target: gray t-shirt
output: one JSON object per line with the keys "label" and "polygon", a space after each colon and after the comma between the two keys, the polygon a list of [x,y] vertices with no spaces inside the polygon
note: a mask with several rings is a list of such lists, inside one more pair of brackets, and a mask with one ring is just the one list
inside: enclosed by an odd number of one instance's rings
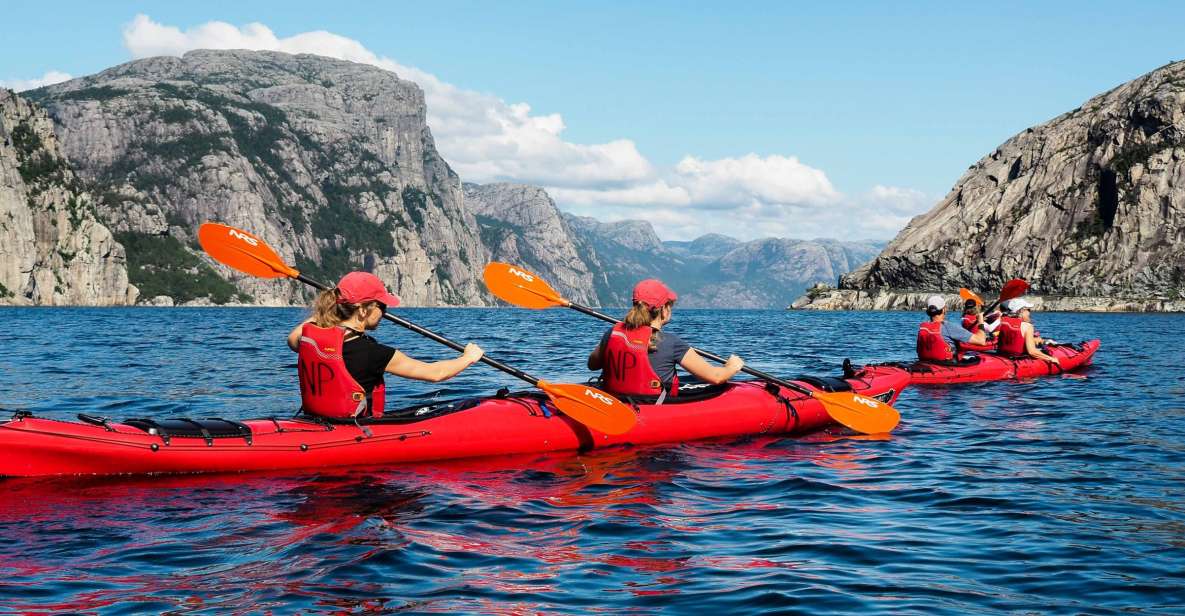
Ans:
{"label": "gray t-shirt", "polygon": [[942,324],[941,330],[944,337],[949,341],[957,342],[970,343],[973,334],[964,328],[958,320],[945,319]]}
{"label": "gray t-shirt", "polygon": [[[691,346],[677,335],[663,331],[659,333],[659,341],[656,349],[648,352],[650,364],[664,386],[669,386],[676,375],[676,368]],[[600,348],[604,348],[608,341],[612,327],[601,337]]]}

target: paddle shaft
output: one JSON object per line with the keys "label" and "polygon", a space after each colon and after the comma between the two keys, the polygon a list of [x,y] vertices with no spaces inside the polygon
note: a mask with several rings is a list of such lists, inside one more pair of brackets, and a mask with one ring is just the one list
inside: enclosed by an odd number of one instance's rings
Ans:
{"label": "paddle shaft", "polygon": [[[441,336],[430,330],[424,328],[387,312],[382,316],[393,323],[460,352],[464,352],[465,346]],[[533,386],[537,386],[539,379],[525,372],[483,355],[479,361],[499,370],[529,383]],[[330,287],[300,274],[295,279],[321,290],[326,290]]]}
{"label": "paddle shaft", "polygon": [[[743,367],[741,371],[764,380],[813,397],[814,391],[794,383],[755,369]],[[568,302],[568,307],[580,312],[611,323],[620,323],[619,320],[582,305]],[[722,363],[727,363],[724,358],[697,348],[691,348],[698,354],[710,360]]]}

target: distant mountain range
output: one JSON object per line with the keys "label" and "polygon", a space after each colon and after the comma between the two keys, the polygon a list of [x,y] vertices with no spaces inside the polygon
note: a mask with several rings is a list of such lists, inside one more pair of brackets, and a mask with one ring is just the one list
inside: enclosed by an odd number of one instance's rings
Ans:
{"label": "distant mountain range", "polygon": [[423,92],[417,85],[376,67],[314,56],[250,51],[194,51],[183,56],[140,59],[92,75],[17,95],[0,93],[0,304],[238,303],[281,305],[306,302],[310,292],[293,282],[248,278],[212,262],[196,248],[196,229],[203,221],[216,220],[256,232],[305,273],[328,281],[355,267],[369,269],[388,281],[409,305],[494,305],[479,279],[483,263],[495,258],[537,270],[577,302],[599,305],[626,305],[631,285],[642,277],[661,277],[681,294],[681,305],[782,308],[814,282],[833,282],[880,251],[877,243],[767,239],[745,242],[713,233],[692,241],[662,242],[648,222],[603,222],[562,213],[542,188],[513,184],[465,185],[438,153],[428,127]]}

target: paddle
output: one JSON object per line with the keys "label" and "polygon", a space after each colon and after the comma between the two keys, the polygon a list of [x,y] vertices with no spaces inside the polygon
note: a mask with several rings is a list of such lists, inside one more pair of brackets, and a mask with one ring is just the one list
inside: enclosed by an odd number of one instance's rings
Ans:
{"label": "paddle", "polygon": [[[605,392],[585,385],[549,383],[484,355],[480,361],[510,375],[523,380],[547,394],[555,407],[574,420],[600,432],[613,435],[626,433],[636,424],[636,416],[631,408]],[[205,223],[200,227],[198,235],[199,243],[210,256],[223,264],[249,275],[265,278],[292,278],[324,291],[328,287],[303,275],[296,269],[286,264],[266,242],[250,233],[217,223]],[[390,313],[384,313],[385,319],[457,351],[464,351],[464,346]]]}
{"label": "paddle", "polygon": [[[983,310],[984,314],[990,313],[1000,304],[1006,301],[1019,297],[1027,292],[1029,288],[1029,284],[1025,280],[1017,278],[1008,281],[1002,288],[999,296],[994,303]],[[990,318],[990,322],[994,322],[996,319],[994,316]]]}
{"label": "paddle", "polygon": [[[815,391],[757,370],[745,367],[741,371],[764,380],[810,396],[818,400],[833,419],[857,432],[872,434],[889,432],[899,423],[899,413],[891,406],[872,398],[848,392],[829,392]],[[508,303],[525,308],[540,309],[555,307],[566,307],[608,322],[617,324],[618,320],[587,307],[568,301],[537,275],[516,266],[492,261],[486,267],[483,274],[486,285],[493,294]],[[697,353],[710,360],[725,363],[723,358],[696,348]]]}
{"label": "paddle", "polygon": [[966,288],[960,288],[959,291],[960,297],[965,301],[973,301],[980,306],[984,306],[984,301],[978,295]]}

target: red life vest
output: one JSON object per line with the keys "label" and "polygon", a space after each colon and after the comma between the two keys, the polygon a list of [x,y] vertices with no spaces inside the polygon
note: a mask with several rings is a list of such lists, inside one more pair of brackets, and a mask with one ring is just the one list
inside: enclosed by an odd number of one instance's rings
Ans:
{"label": "red life vest", "polygon": [[964,315],[962,318],[962,327],[968,331],[975,333],[978,331],[978,316],[973,314],[971,315]]}
{"label": "red life vest", "polygon": [[361,416],[369,406],[372,416],[381,417],[385,402],[385,384],[381,383],[374,388],[369,401],[364,389],[349,372],[343,358],[344,331],[340,327],[322,328],[308,322],[302,327],[298,356],[298,371],[303,410],[308,413],[333,418],[349,418]]}
{"label": "red life vest", "polygon": [[998,352],[1003,355],[1018,356],[1027,354],[1026,344],[1022,329],[1023,320],[1019,317],[1001,316],[1000,323],[996,331],[998,338]]}
{"label": "red life vest", "polygon": [[942,334],[942,322],[925,322],[920,325],[917,338],[917,353],[920,360],[925,361],[952,361],[954,357],[954,352],[951,346]]}
{"label": "red life vest", "polygon": [[[658,396],[668,389],[662,383],[650,362],[649,355],[649,343],[653,328],[645,326],[628,330],[622,322],[613,327],[602,353],[602,380],[606,389],[611,392],[625,395]],[[678,390],[678,379],[676,374],[669,386],[669,395],[674,396]]]}

